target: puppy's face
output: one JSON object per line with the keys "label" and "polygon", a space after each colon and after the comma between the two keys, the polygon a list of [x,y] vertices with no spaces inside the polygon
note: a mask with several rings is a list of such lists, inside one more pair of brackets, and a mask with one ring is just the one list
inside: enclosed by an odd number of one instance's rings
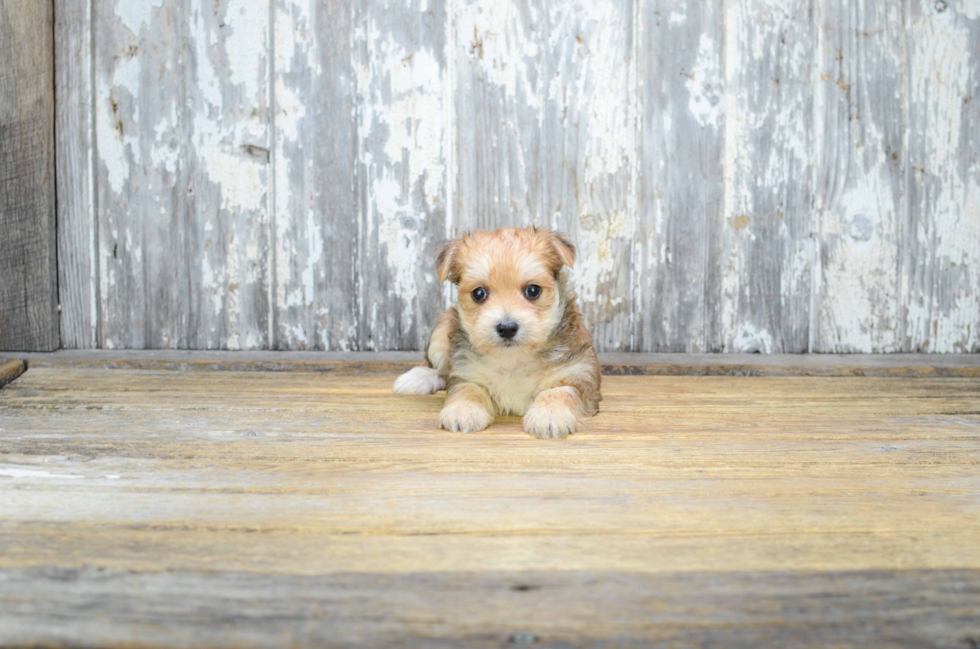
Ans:
{"label": "puppy's face", "polygon": [[574,248],[563,236],[543,230],[523,229],[503,229],[490,232],[480,231],[453,242],[440,251],[437,266],[441,280],[450,279],[458,284],[461,324],[475,347],[486,355],[505,350],[533,350],[546,342],[560,319],[564,305],[558,292],[557,275],[563,265],[573,266],[575,255]]}

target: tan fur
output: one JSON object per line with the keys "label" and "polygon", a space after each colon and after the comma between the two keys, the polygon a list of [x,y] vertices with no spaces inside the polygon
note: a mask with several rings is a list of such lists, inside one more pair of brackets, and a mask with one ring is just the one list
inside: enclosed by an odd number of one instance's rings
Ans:
{"label": "tan fur", "polygon": [[[452,280],[459,289],[459,304],[440,314],[427,347],[426,362],[447,385],[448,396],[438,422],[441,428],[470,432],[487,427],[496,413],[524,416],[524,430],[540,438],[563,437],[574,431],[580,419],[594,415],[598,410],[601,376],[598,362],[589,333],[583,323],[563,268],[575,264],[575,248],[563,235],[533,228],[474,232],[440,249],[436,262],[439,278]],[[495,327],[504,320],[518,323],[519,331],[512,341],[502,340]],[[542,294],[535,300],[529,300],[523,292],[530,283],[539,286]],[[481,303],[472,298],[474,289],[484,288],[489,296]]]}

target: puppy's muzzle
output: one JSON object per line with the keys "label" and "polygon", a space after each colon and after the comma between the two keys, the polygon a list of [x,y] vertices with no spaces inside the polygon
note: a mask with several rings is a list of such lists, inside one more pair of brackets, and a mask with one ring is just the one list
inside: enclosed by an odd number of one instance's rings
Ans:
{"label": "puppy's muzzle", "polygon": [[515,337],[519,330],[519,326],[516,322],[510,321],[504,321],[498,323],[496,326],[496,330],[501,339],[507,340],[511,340]]}

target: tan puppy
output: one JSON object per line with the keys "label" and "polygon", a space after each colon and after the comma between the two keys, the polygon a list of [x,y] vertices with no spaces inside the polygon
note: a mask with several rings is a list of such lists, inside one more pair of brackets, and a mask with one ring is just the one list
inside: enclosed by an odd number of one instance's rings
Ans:
{"label": "tan puppy", "polygon": [[579,420],[596,414],[600,398],[600,368],[589,333],[584,326],[563,267],[575,264],[575,249],[565,237],[542,229],[508,229],[470,233],[440,249],[436,262],[440,281],[450,280],[458,286],[459,304],[440,314],[426,350],[426,364],[401,375],[394,384],[396,394],[430,394],[446,387],[448,394],[438,421],[440,428],[467,433],[485,429],[497,414],[522,416],[525,431],[539,438],[562,438],[575,431]]}

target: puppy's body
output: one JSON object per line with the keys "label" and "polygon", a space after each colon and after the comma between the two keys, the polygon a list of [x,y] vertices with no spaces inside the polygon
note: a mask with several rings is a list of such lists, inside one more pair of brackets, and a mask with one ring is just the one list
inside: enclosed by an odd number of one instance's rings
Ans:
{"label": "puppy's body", "polygon": [[578,420],[596,414],[600,398],[600,371],[596,354],[562,267],[574,264],[574,248],[562,236],[542,230],[508,229],[470,234],[444,248],[437,261],[440,279],[450,279],[459,286],[460,303],[440,314],[426,351],[426,366],[415,368],[395,381],[396,393],[429,394],[445,386],[448,397],[438,420],[441,428],[468,433],[484,429],[496,414],[523,415],[525,431],[542,438],[563,437],[575,430]]}

